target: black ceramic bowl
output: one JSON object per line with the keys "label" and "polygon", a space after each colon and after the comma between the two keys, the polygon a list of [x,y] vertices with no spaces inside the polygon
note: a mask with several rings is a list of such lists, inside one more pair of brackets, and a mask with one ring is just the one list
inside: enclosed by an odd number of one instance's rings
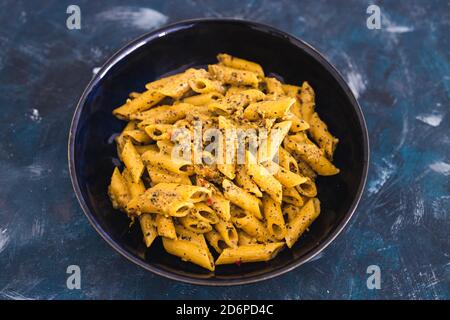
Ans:
{"label": "black ceramic bowl", "polygon": [[[345,226],[353,214],[362,194],[367,176],[369,152],[367,129],[360,107],[348,86],[336,70],[324,57],[308,44],[272,27],[253,22],[227,19],[202,19],[176,23],[145,35],[131,42],[110,58],[88,85],[79,102],[74,115],[69,138],[69,165],[72,182],[79,201],[87,217],[96,230],[114,249],[133,262],[159,275],[184,282],[207,285],[233,285],[255,282],[274,277],[291,270],[308,261],[332,242]],[[123,103],[129,92],[143,89],[145,83],[163,76],[192,67],[198,67],[215,62],[216,55],[223,52],[250,60],[262,65],[267,74],[279,76],[288,84],[300,84],[306,79],[316,91],[317,111],[340,141],[335,156],[335,163],[342,170],[338,176],[318,178],[318,186],[322,209],[321,215],[291,250],[283,250],[274,260],[264,263],[218,266],[214,274],[166,253],[159,239],[148,251],[142,241],[142,236],[138,227],[129,228],[129,219],[123,214],[113,209],[107,195],[107,187],[114,167],[118,162],[112,137],[124,127],[125,123],[112,116],[112,110]]]}

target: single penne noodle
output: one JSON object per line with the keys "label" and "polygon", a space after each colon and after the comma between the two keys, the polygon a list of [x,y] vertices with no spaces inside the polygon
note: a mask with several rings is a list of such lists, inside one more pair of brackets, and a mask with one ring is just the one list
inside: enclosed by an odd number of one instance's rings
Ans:
{"label": "single penne noodle", "polygon": [[135,121],[129,121],[126,125],[122,131],[122,135],[128,131],[132,131],[137,129],[137,122]]}
{"label": "single penne noodle", "polygon": [[305,81],[302,85],[300,96],[299,97],[302,117],[300,117],[309,123],[311,117],[314,112],[315,108],[315,95],[314,91],[310,85]]}
{"label": "single penne noodle", "polygon": [[180,257],[184,261],[191,262],[209,270],[213,272],[215,268],[213,258],[209,250],[202,247],[194,242],[186,240],[175,240],[167,238],[163,238],[162,240],[164,248],[168,253]]}
{"label": "single penne noodle", "polygon": [[141,155],[142,161],[146,164],[158,169],[165,169],[171,172],[182,175],[191,175],[194,169],[193,168],[192,161],[182,159],[150,150]]}
{"label": "single penne noodle", "polygon": [[175,145],[174,143],[168,140],[158,140],[156,143],[159,152],[163,154],[171,155],[174,147]]}
{"label": "single penne noodle", "polygon": [[258,187],[258,186],[249,176],[245,167],[246,166],[240,166],[237,171],[237,173],[235,179],[236,184],[243,189],[248,192],[258,197],[262,197],[262,193]]}
{"label": "single penne noodle", "polygon": [[235,164],[217,164],[217,166],[218,170],[228,178],[232,180],[235,178]]}
{"label": "single penne noodle", "polygon": [[188,83],[191,89],[197,93],[203,93],[218,92],[222,94],[226,91],[224,87],[219,81],[211,80],[205,77],[195,77],[197,78],[189,79]]}
{"label": "single penne noodle", "polygon": [[275,100],[264,101],[252,103],[245,109],[244,114],[244,118],[250,120],[257,120],[261,118],[282,118],[289,110],[294,103],[296,99],[288,97],[284,97],[279,99]]}
{"label": "single penne noodle", "polygon": [[252,195],[243,189],[238,187],[234,183],[227,179],[223,179],[222,185],[224,192],[224,196],[234,204],[239,207],[240,207],[254,215],[257,219],[262,219],[261,208],[260,210],[261,202],[257,197]]}
{"label": "single penne noodle", "polygon": [[135,148],[137,152],[141,155],[147,151],[150,150],[154,150],[152,151],[158,152],[159,150],[158,146],[155,144],[151,144],[149,145],[135,145]]}
{"label": "single penne noodle", "polygon": [[263,242],[269,241],[271,237],[268,230],[266,225],[255,217],[255,216],[246,212],[242,210],[235,209],[232,215],[232,221],[235,225],[237,227],[253,237],[258,241]]}
{"label": "single penne noodle", "polygon": [[293,113],[287,113],[283,119],[286,120],[288,120],[292,122],[292,124],[290,128],[290,132],[295,133],[308,130],[310,128],[310,124],[308,123],[304,120],[300,118],[296,115]]}
{"label": "single penne noodle", "polygon": [[119,135],[114,138],[116,145],[116,149],[117,155],[119,159],[119,160],[123,162],[122,155],[123,148],[125,144],[128,139],[124,139],[122,135]]}
{"label": "single penne noodle", "polygon": [[143,234],[143,238],[146,245],[146,247],[150,247],[158,235],[156,224],[156,217],[155,217],[151,214],[144,214],[139,217],[140,225]]}
{"label": "single penne noodle", "polygon": [[113,114],[118,118],[125,120],[129,120],[131,115],[135,113],[143,111],[149,109],[160,101],[164,98],[164,94],[158,92],[153,90],[149,90],[144,92],[140,95],[134,99],[128,101],[123,105],[113,110]]}
{"label": "single penne noodle", "polygon": [[217,55],[217,60],[218,58],[219,63],[225,65],[225,66],[237,69],[246,70],[256,73],[259,77],[264,77],[264,72],[261,66],[258,64],[254,62],[235,57],[231,56],[232,55],[222,53]]}
{"label": "single penne noodle", "polygon": [[298,164],[294,157],[287,151],[284,148],[280,147],[279,150],[279,156],[278,160],[279,160],[278,164],[285,169],[297,174],[301,174],[299,169]]}
{"label": "single penne noodle", "polygon": [[253,262],[268,261],[274,258],[284,245],[284,242],[275,242],[277,243],[257,244],[253,244],[241,246],[234,248],[225,248],[216,261],[216,265],[240,263],[240,262],[245,263]]}
{"label": "single penne noodle", "polygon": [[278,240],[284,239],[286,232],[285,222],[283,216],[280,204],[274,201],[270,196],[264,195],[262,202],[263,202],[264,218],[265,216],[268,231],[270,235]]}
{"label": "single penne noodle", "polygon": [[128,203],[127,208],[130,212],[137,214],[144,213],[157,213],[170,216],[181,217],[186,216],[193,208],[195,203],[203,201],[207,199],[211,195],[211,191],[202,187],[187,185],[183,185],[175,183],[159,183],[151,188],[147,189],[144,194],[132,200]]}
{"label": "single penne noodle", "polygon": [[159,169],[151,166],[147,166],[147,171],[151,180],[151,182],[153,186],[160,183],[174,183],[188,185],[192,185],[191,181],[187,175],[182,175],[176,174],[165,169]]}
{"label": "single penne noodle", "polygon": [[301,87],[299,86],[286,84],[282,84],[282,87],[284,92],[287,96],[295,98],[300,95],[301,89]]}
{"label": "single penne noodle", "polygon": [[190,214],[183,217],[178,218],[178,221],[187,229],[197,233],[204,233],[208,232],[212,230],[212,228],[211,224],[202,219],[202,220],[198,219],[195,215]]}
{"label": "single penne noodle", "polygon": [[284,95],[284,91],[281,82],[276,79],[276,78],[271,77],[267,77],[266,76],[265,81],[267,88],[267,93],[274,96],[280,96]]}
{"label": "single penne noodle", "polygon": [[328,129],[327,125],[321,120],[315,111],[310,118],[310,124],[311,126],[309,130],[310,133],[315,142],[319,145],[322,150],[324,150],[325,154],[328,159],[332,159],[333,157],[334,151],[338,142],[338,139],[332,136]]}
{"label": "single penne noodle", "polygon": [[196,106],[207,105],[212,103],[218,100],[223,98],[223,96],[221,93],[212,91],[214,92],[211,92],[192,96],[183,99],[183,102]]}
{"label": "single penne noodle", "polygon": [[299,238],[307,229],[320,214],[320,201],[316,198],[312,198],[305,204],[293,218],[293,219],[288,222],[287,226],[287,230],[285,238],[287,246],[291,248]]}
{"label": "single penne noodle", "polygon": [[156,140],[170,140],[171,138],[172,131],[174,128],[174,126],[169,124],[151,124],[145,127],[145,132],[151,139]]}
{"label": "single penne noodle", "polygon": [[303,117],[302,110],[301,111],[301,106],[300,102],[298,98],[294,98],[296,99],[293,105],[291,106],[290,111],[290,112],[298,118],[307,123]]}
{"label": "single penne noodle", "polygon": [[282,209],[283,214],[286,218],[287,223],[294,220],[300,210],[302,206],[298,206],[291,204],[285,204]]}
{"label": "single penne noodle", "polygon": [[307,177],[307,180],[304,182],[296,186],[295,187],[298,192],[302,195],[309,197],[315,197],[317,194],[317,188],[315,183],[311,178]]}
{"label": "single penne noodle", "polygon": [[220,218],[218,223],[214,225],[215,230],[219,233],[225,243],[230,247],[236,247],[238,243],[238,236],[237,231],[232,222],[230,221],[224,221]]}
{"label": "single penne noodle", "polygon": [[299,193],[296,188],[283,188],[283,202],[287,204],[291,204],[300,207],[304,205],[304,203],[303,199]]}
{"label": "single penne noodle", "polygon": [[145,168],[145,167],[141,159],[141,155],[137,151],[131,141],[128,140],[125,144],[122,153],[122,159],[130,173],[134,182],[139,182],[142,174]]}
{"label": "single penne noodle", "polygon": [[322,151],[304,135],[304,140],[300,140],[292,138],[299,136],[298,134],[295,136],[288,136],[285,145],[286,148],[293,151],[313,169],[317,174],[325,176],[335,175],[335,174],[339,173],[339,169],[334,166],[324,155]]}
{"label": "single penne noodle", "polygon": [[207,203],[214,209],[219,217],[224,221],[229,221],[231,216],[230,211],[230,201],[224,197],[224,195],[219,191],[217,187],[202,178],[197,178],[196,182],[198,186],[204,187],[211,191],[211,195],[209,199],[207,199]]}
{"label": "single penne noodle", "polygon": [[172,218],[164,215],[158,214],[156,216],[156,224],[158,235],[171,239],[176,239],[177,237],[175,227]]}
{"label": "single penne noodle", "polygon": [[164,77],[160,79],[147,83],[145,86],[147,90],[153,90],[161,88],[164,85],[171,81],[175,81],[174,80],[182,75],[183,75],[183,73],[179,73],[170,76]]}
{"label": "single penne noodle", "polygon": [[201,203],[196,203],[194,209],[191,214],[197,219],[206,223],[211,224],[215,224],[219,222],[219,219],[215,211],[210,207],[204,203],[200,202]]}
{"label": "single penne noodle", "polygon": [[177,239],[191,241],[206,249],[208,249],[208,247],[205,238],[202,234],[192,231],[179,224],[175,224],[175,228],[177,235]]}
{"label": "single penne noodle", "polygon": [[213,229],[209,232],[204,234],[205,237],[210,245],[214,248],[217,253],[221,253],[223,250],[224,249],[228,247],[228,246],[225,242],[221,236],[217,231]]}
{"label": "single penne noodle", "polygon": [[252,244],[256,244],[257,242],[256,238],[253,237],[248,234],[244,231],[242,230],[238,230],[238,236],[239,238],[238,245],[241,246]]}
{"label": "single penne noodle", "polygon": [[258,87],[259,81],[257,74],[253,72],[237,69],[215,64],[216,65],[208,65],[208,69],[209,73],[213,75],[215,79],[220,81],[226,84],[230,84],[236,86],[246,85],[254,87]]}
{"label": "single penne noodle", "polygon": [[130,119],[134,121],[141,121],[149,118],[153,118],[156,117],[161,114],[165,114],[169,112],[166,111],[172,110],[173,106],[167,105],[159,105],[161,106],[156,106],[151,109],[142,112],[138,112],[131,115]]}
{"label": "single penne noodle", "polygon": [[168,124],[172,124],[186,117],[186,111],[193,107],[192,105],[185,103],[179,103],[179,104],[172,106],[168,109],[164,111],[159,112],[153,116],[147,116],[141,120],[138,124],[138,128],[144,130],[146,126],[153,124],[161,124],[159,123]]}
{"label": "single penne noodle", "polygon": [[129,98],[132,99],[134,99],[140,96],[142,93],[138,92],[130,92],[129,94]]}
{"label": "single penne noodle", "polygon": [[126,131],[123,133],[123,137],[132,139],[132,141],[138,144],[147,144],[152,142],[152,138],[145,132],[141,130],[128,130],[130,131]]}
{"label": "single penne noodle", "polygon": [[189,80],[198,77],[202,77],[207,76],[207,72],[203,69],[191,69],[193,68],[187,70],[182,74],[177,77],[173,78],[172,81],[163,84],[160,88],[156,89],[156,91],[166,96],[168,96],[174,99],[179,99],[190,90]]}
{"label": "single penne noodle", "polygon": [[284,121],[274,125],[271,129],[268,138],[263,140],[258,150],[258,158],[259,162],[262,162],[274,159],[277,154],[282,143],[285,137],[288,133],[292,124],[292,121]]}
{"label": "single penne noodle", "polygon": [[292,188],[296,186],[306,182],[308,178],[292,172],[282,167],[271,161],[267,161],[264,166],[284,187],[288,188]]}
{"label": "single penne noodle", "polygon": [[124,209],[131,198],[128,189],[127,184],[125,180],[117,167],[114,168],[113,174],[111,178],[111,182],[108,188],[108,192],[113,208],[118,209]]}
{"label": "single penne noodle", "polygon": [[269,194],[276,202],[281,203],[282,199],[282,184],[274,177],[270,173],[263,165],[257,163],[255,158],[248,150],[246,154],[247,158],[246,165],[246,169],[248,174],[259,187],[263,191]]}
{"label": "single penne noodle", "polygon": [[290,154],[294,157],[297,162],[300,173],[301,174],[312,179],[315,179],[317,176],[316,172],[304,161],[297,155],[294,153]]}
{"label": "single penne noodle", "polygon": [[139,196],[144,193],[146,189],[144,184],[140,178],[138,182],[134,182],[132,177],[130,173],[127,168],[125,168],[122,173],[122,175],[125,180],[130,196],[130,200],[134,198]]}

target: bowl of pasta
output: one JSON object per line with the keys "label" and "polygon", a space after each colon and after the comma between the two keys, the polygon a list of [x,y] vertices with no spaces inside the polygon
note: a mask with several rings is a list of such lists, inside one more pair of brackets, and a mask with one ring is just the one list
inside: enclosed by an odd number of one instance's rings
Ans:
{"label": "bowl of pasta", "polygon": [[89,83],[80,99],[74,115],[69,137],[69,169],[74,189],[82,208],[93,227],[113,248],[131,261],[148,270],[171,279],[202,285],[231,285],[251,283],[271,278],[291,270],[312,259],[336,238],[351,218],[361,197],[367,177],[369,153],[368,134],[362,111],[347,84],[333,66],[310,45],[273,27],[253,22],[229,19],[198,19],[176,23],[144,35],[128,44],[111,57]]}

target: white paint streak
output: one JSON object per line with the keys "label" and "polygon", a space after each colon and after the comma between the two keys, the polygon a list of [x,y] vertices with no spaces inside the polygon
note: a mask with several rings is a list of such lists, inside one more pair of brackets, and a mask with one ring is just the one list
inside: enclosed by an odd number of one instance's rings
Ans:
{"label": "white paint streak", "polygon": [[369,185],[368,192],[372,194],[379,192],[381,188],[388,180],[396,169],[396,166],[385,158],[383,158],[383,164],[376,167],[376,172],[378,177],[374,180],[370,181]]}
{"label": "white paint streak", "polygon": [[93,75],[97,74],[100,70],[102,68],[98,67],[95,67],[95,69],[94,67],[92,71]]}
{"label": "white paint streak", "polygon": [[10,239],[6,228],[4,229],[0,229],[0,254],[3,250],[4,251],[8,244]]}
{"label": "white paint streak", "polygon": [[44,223],[40,220],[36,218],[35,217],[32,227],[31,232],[31,236],[34,238],[38,238],[42,237],[45,229]]}
{"label": "white paint streak", "polygon": [[27,167],[30,177],[33,180],[41,178],[45,170],[42,166],[36,164],[32,164]]}
{"label": "white paint streak", "polygon": [[147,30],[156,28],[162,25],[168,21],[168,17],[161,13],[155,10],[148,8],[136,8],[130,7],[118,6],[110,9],[99,14],[100,18],[105,20],[118,22],[124,26],[131,26],[143,30]]}
{"label": "white paint streak", "polygon": [[382,20],[382,29],[383,29],[390,33],[400,34],[414,31],[414,28],[410,26],[400,25],[390,19],[390,17],[386,14],[384,14]]}
{"label": "white paint streak", "polygon": [[403,226],[404,218],[402,215],[399,215],[393,224],[392,223],[391,230],[392,234],[397,234]]}
{"label": "white paint streak", "polygon": [[438,127],[442,121],[443,119],[443,114],[431,113],[433,114],[422,114],[417,116],[416,119],[420,121],[433,127]]}
{"label": "white paint streak", "polygon": [[42,119],[42,117],[41,117],[38,109],[32,108],[31,111],[30,115],[29,113],[29,118],[33,121],[39,123]]}
{"label": "white paint streak", "polygon": [[391,33],[405,33],[414,31],[414,28],[408,26],[394,25],[391,24],[386,27],[386,31],[390,32]]}
{"label": "white paint streak", "polygon": [[0,297],[3,297],[4,299],[15,300],[34,300],[34,299],[27,297],[15,291],[11,290],[6,290],[8,291],[0,292]]}
{"label": "white paint streak", "polygon": [[319,253],[310,260],[310,262],[315,261],[320,259],[324,256],[324,252],[323,251]]}
{"label": "white paint streak", "polygon": [[423,218],[425,211],[423,198],[419,197],[416,202],[413,214],[414,218],[414,222],[416,225],[420,223]]}
{"label": "white paint streak", "polygon": [[387,32],[386,34],[388,39],[392,41],[390,43],[397,44],[399,40],[399,35],[410,32],[414,31],[414,28],[409,26],[401,25],[398,24],[390,19],[390,18],[387,14],[383,14],[382,23],[382,30]]}
{"label": "white paint streak", "polygon": [[356,98],[359,98],[362,93],[366,90],[366,85],[362,75],[354,70],[352,70],[346,74],[346,78],[347,82],[349,85]]}
{"label": "white paint streak", "polygon": [[438,161],[430,165],[429,168],[434,171],[438,173],[442,174],[446,176],[450,175],[450,164],[447,163],[442,161]]}
{"label": "white paint streak", "polygon": [[349,56],[344,53],[341,53],[344,59],[346,60],[347,64],[347,69],[345,73],[345,77],[347,82],[349,86],[356,98],[358,98],[365,92],[367,84],[367,81],[357,67],[352,62],[352,61]]}

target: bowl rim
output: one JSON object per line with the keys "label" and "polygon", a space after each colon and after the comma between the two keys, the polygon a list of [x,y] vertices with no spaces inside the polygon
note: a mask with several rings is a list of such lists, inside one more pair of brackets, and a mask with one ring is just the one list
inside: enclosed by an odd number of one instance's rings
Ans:
{"label": "bowl rim", "polygon": [[[332,243],[343,230],[353,216],[360,201],[367,181],[369,167],[370,151],[368,130],[362,109],[349,86],[335,66],[328,61],[318,50],[308,43],[289,33],[267,24],[248,20],[233,18],[195,18],[171,23],[146,33],[128,42],[107,59],[100,69],[91,79],[80,97],[75,109],[70,128],[68,142],[68,162],[71,181],[77,199],[88,220],[93,227],[107,243],[123,256],[135,264],[155,274],[174,280],[190,284],[212,286],[226,286],[250,284],[270,279],[286,273],[310,261]],[[170,272],[153,266],[140,259],[120,246],[98,223],[88,206],[81,192],[76,173],[77,169],[75,161],[75,138],[81,113],[84,107],[87,97],[95,86],[99,83],[110,69],[129,54],[140,47],[155,39],[199,23],[234,23],[256,28],[260,31],[284,38],[310,55],[331,73],[333,77],[345,92],[354,109],[363,132],[363,174],[358,187],[356,196],[346,214],[332,233],[319,245],[305,255],[283,267],[272,270],[264,274],[249,276],[244,278],[228,279],[207,278],[205,279],[195,278]]]}

